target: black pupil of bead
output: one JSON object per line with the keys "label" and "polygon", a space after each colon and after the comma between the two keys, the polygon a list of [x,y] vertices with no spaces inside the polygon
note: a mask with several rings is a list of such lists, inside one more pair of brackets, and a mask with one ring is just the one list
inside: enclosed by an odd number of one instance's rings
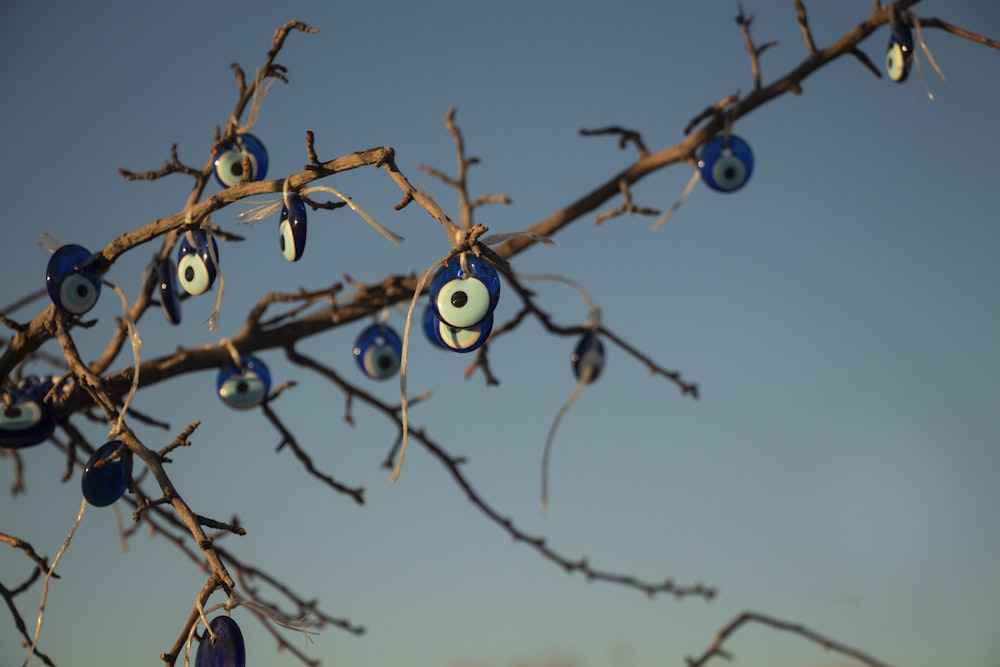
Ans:
{"label": "black pupil of bead", "polygon": [[193,267],[188,266],[185,270],[184,277],[185,281],[190,282],[194,280],[195,276],[195,271]]}
{"label": "black pupil of bead", "polygon": [[232,175],[237,176],[242,176],[243,174],[242,161],[238,162],[234,162],[231,166],[230,170],[231,170]]}
{"label": "black pupil of bead", "polygon": [[454,293],[451,297],[451,305],[457,308],[462,308],[467,304],[468,300],[468,295],[463,291],[459,291]]}
{"label": "black pupil of bead", "polygon": [[242,394],[247,392],[249,387],[247,381],[241,380],[237,385],[237,392]]}
{"label": "black pupil of bead", "polygon": [[12,406],[4,411],[5,417],[12,418],[16,418],[20,417],[22,412],[21,408],[16,406]]}
{"label": "black pupil of bead", "polygon": [[387,369],[391,367],[393,363],[392,359],[388,354],[384,354],[379,357],[377,362],[380,369]]}
{"label": "black pupil of bead", "polygon": [[724,173],[725,178],[730,179],[734,178],[736,174],[736,169],[731,166],[725,168]]}
{"label": "black pupil of bead", "polygon": [[285,250],[286,244],[284,235],[279,236],[280,242],[280,248],[283,252]]}
{"label": "black pupil of bead", "polygon": [[86,297],[89,293],[89,287],[84,284],[79,284],[76,289],[77,295],[81,297]]}

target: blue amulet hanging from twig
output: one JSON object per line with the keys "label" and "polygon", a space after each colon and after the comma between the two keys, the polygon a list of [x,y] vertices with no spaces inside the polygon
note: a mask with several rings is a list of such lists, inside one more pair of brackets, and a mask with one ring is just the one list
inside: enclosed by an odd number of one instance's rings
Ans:
{"label": "blue amulet hanging from twig", "polygon": [[209,623],[210,629],[202,635],[195,658],[194,667],[246,667],[246,654],[244,640],[238,624],[231,618],[227,616],[218,616]]}
{"label": "blue amulet hanging from twig", "polygon": [[112,440],[101,447],[93,454],[87,462],[81,478],[82,492],[88,503],[97,507],[104,507],[110,505],[120,498],[126,489],[128,474],[126,458],[126,449],[121,440]]}
{"label": "blue amulet hanging from twig", "polygon": [[396,374],[400,367],[402,352],[402,341],[396,331],[384,324],[373,324],[362,331],[356,340],[353,353],[357,362],[363,373],[372,379],[381,380],[389,379]]}
{"label": "blue amulet hanging from twig", "polygon": [[51,300],[59,310],[71,315],[81,315],[89,311],[96,303],[101,291],[102,282],[101,273],[94,262],[87,264],[92,255],[86,248],[73,244],[60,246],[52,255],[47,265],[46,278],[46,287]]}
{"label": "blue amulet hanging from twig", "polygon": [[700,174],[706,185],[716,191],[726,193],[735,192],[744,186],[751,176],[754,164],[754,158],[750,146],[741,138],[735,135],[715,137],[704,146],[698,162]]}
{"label": "blue amulet hanging from twig", "polygon": [[886,72],[890,79],[895,82],[902,82],[906,80],[914,57],[914,47],[911,32],[908,26],[902,23],[896,23],[892,27],[885,60]]}
{"label": "blue amulet hanging from twig", "polygon": [[244,410],[258,406],[265,401],[270,391],[271,381],[271,375],[266,365],[261,361],[249,355],[239,356],[240,362],[239,366],[232,364],[222,368],[217,375],[217,391],[222,401],[227,405],[235,409]]}
{"label": "blue amulet hanging from twig", "polygon": [[305,204],[298,195],[291,193],[286,197],[281,210],[279,226],[279,242],[281,251],[285,259],[291,262],[299,261],[305,249],[307,233],[307,220]]}
{"label": "blue amulet hanging from twig", "polygon": [[259,181],[265,178],[268,166],[268,155],[263,145],[257,138],[250,134],[238,135],[235,141],[222,145],[214,155],[214,173],[217,180],[224,188],[234,186],[246,181]]}
{"label": "blue amulet hanging from twig", "polygon": [[185,291],[193,296],[199,295],[207,291],[213,284],[217,275],[216,265],[219,258],[219,252],[215,239],[202,229],[196,229],[186,233],[183,237],[179,246],[177,263],[178,269],[177,275],[180,285]]}
{"label": "blue amulet hanging from twig", "polygon": [[0,447],[15,448],[27,447],[38,444],[48,439],[54,431],[56,425],[50,404],[44,401],[44,397],[52,386],[51,380],[47,378],[43,380],[33,376],[23,379],[11,393],[10,407],[5,409],[0,404]]}
{"label": "blue amulet hanging from twig", "polygon": [[491,264],[484,259],[468,254],[463,257],[453,259],[448,265],[440,267],[433,277],[429,291],[430,302],[436,316],[443,322],[453,327],[468,328],[477,326],[492,314],[499,300],[500,288],[499,276]]}

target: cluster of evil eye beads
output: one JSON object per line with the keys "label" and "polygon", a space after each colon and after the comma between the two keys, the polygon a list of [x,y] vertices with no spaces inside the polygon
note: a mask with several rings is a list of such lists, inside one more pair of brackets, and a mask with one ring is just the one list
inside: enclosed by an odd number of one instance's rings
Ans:
{"label": "cluster of evil eye beads", "polygon": [[500,280],[495,268],[485,259],[468,254],[463,258],[453,260],[436,271],[429,289],[429,303],[423,314],[423,328],[430,341],[443,349],[464,353],[478,349],[490,335],[493,325],[493,313],[499,301],[500,289]]}

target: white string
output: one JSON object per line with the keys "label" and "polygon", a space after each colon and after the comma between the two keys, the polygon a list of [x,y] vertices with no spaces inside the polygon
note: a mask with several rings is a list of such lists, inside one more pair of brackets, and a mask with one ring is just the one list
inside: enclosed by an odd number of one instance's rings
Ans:
{"label": "white string", "polygon": [[129,311],[127,300],[124,292],[119,286],[108,283],[118,295],[122,303],[123,314],[133,353],[134,369],[131,386],[121,409],[116,423],[109,434],[112,438],[121,432],[125,415],[139,385],[140,353],[142,344],[137,327]]}
{"label": "white string", "polygon": [[678,199],[669,210],[660,217],[654,224],[651,229],[654,232],[659,230],[667,221],[680,207],[692,192],[700,177],[700,171],[695,169],[684,190]]}
{"label": "white string", "polygon": [[390,476],[390,481],[394,483],[398,480],[406,453],[408,439],[407,384],[407,373],[408,349],[413,312],[427,280],[437,268],[441,261],[436,261],[423,272],[415,288],[406,316],[403,335],[403,342],[400,365],[401,423],[402,434],[400,451],[393,471]]}
{"label": "white string", "polygon": [[219,284],[219,288],[215,307],[210,315],[208,319],[209,331],[213,332],[218,329],[221,315],[222,302],[224,293],[225,281],[218,259],[216,251],[216,245],[213,241],[211,232],[205,228],[206,241],[210,259],[215,269]]}
{"label": "white string", "polygon": [[328,192],[341,199],[370,225],[391,242],[395,245],[400,245],[405,238],[390,231],[385,228],[358,206],[347,196],[328,186],[315,186],[304,190],[303,189],[302,194],[308,194],[318,191]]}
{"label": "white string", "polygon": [[42,626],[50,579],[63,555],[67,549],[81,521],[88,503],[85,497],[81,503],[80,509],[76,518],[67,537],[48,570],[44,580],[39,612],[36,624],[36,628],[28,654],[23,663],[22,667],[27,667],[35,652]]}
{"label": "white string", "polygon": [[929,61],[942,81],[942,82],[946,83],[947,79],[934,59],[932,54],[929,48],[923,40],[921,26],[919,19],[916,15],[909,11],[907,13],[914,25],[918,40],[922,49],[927,56]]}
{"label": "white string", "polygon": [[543,513],[548,510],[548,466],[551,447],[555,433],[562,418],[576,401],[582,390],[589,381],[592,375],[593,369],[590,365],[584,365],[580,377],[569,398],[560,409],[553,421],[548,434],[543,450],[541,477],[541,497],[540,506]]}

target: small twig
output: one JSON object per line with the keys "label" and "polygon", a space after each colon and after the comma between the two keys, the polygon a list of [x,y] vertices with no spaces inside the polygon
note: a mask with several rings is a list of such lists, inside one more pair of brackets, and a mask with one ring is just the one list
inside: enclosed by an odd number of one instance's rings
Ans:
{"label": "small twig", "polygon": [[629,130],[620,126],[615,125],[594,129],[579,129],[580,136],[619,135],[618,145],[620,150],[625,150],[629,142],[634,143],[640,154],[643,158],[651,153],[645,145],[638,131]]}
{"label": "small twig", "polygon": [[738,14],[735,20],[737,24],[741,26],[744,37],[745,47],[750,55],[751,65],[751,69],[754,80],[755,90],[760,90],[762,86],[759,62],[759,58],[762,53],[769,48],[778,44],[778,41],[770,41],[757,46],[753,42],[750,29],[754,17],[752,14],[748,16],[744,14],[742,4],[738,2]]}
{"label": "small twig", "polygon": [[801,0],[792,0],[794,6],[796,10],[796,17],[802,31],[805,42],[809,51],[810,55],[814,55],[817,51],[808,22],[806,8]]}
{"label": "small twig", "polygon": [[740,614],[720,630],[713,642],[699,658],[687,657],[687,663],[689,667],[700,667],[706,664],[712,658],[716,656],[731,659],[731,655],[726,651],[722,649],[722,644],[745,623],[756,622],[799,635],[827,649],[855,659],[871,667],[889,667],[888,665],[862,652],[821,635],[800,624],[791,623],[755,612],[748,611]]}
{"label": "small twig", "polygon": [[932,27],[944,30],[958,36],[989,47],[1000,49],[1000,42],[955,26],[947,22],[937,18],[920,18],[919,21],[922,28]]}

